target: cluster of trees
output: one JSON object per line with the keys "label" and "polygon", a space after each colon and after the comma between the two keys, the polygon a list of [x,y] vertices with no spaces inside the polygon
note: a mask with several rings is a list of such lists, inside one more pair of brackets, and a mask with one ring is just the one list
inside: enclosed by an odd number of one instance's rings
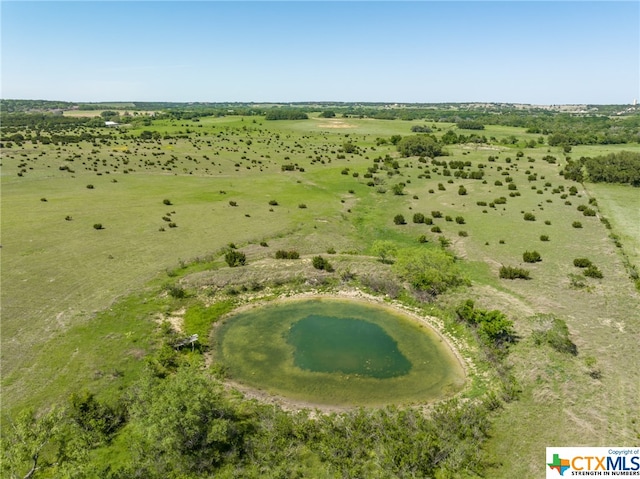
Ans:
{"label": "cluster of trees", "polygon": [[640,154],[628,151],[621,151],[604,156],[592,157],[582,157],[578,160],[569,160],[561,174],[566,178],[574,181],[581,182],[585,180],[585,169],[587,178],[593,182],[599,182],[629,184],[633,186],[640,186]]}
{"label": "cluster of trees", "polygon": [[421,156],[434,158],[443,155],[442,144],[437,140],[435,136],[427,134],[417,134],[419,135],[414,135],[403,137],[397,142],[397,148],[403,157],[415,156]]}
{"label": "cluster of trees", "polygon": [[484,130],[484,126],[481,122],[473,120],[460,120],[456,123],[458,128],[463,129],[480,130]]}
{"label": "cluster of trees", "polygon": [[622,151],[604,156],[600,156],[593,158],[587,158],[583,160],[588,174],[588,179],[593,182],[600,182],[629,184],[636,187],[640,186],[640,153],[626,151]]}
{"label": "cluster of trees", "polygon": [[[227,393],[219,380],[198,368],[183,365],[163,379],[148,372],[122,399],[113,404],[98,400],[90,393],[77,394],[63,407],[57,407],[41,415],[28,411],[7,422],[2,444],[3,452],[2,471],[4,477],[96,477],[119,479],[135,477],[156,478],[190,478],[363,477],[456,477],[481,474],[485,466],[481,458],[481,446],[489,435],[488,404],[478,401],[449,401],[437,404],[427,417],[420,409],[387,408],[372,410],[361,409],[346,413],[311,416],[308,411],[286,412],[274,406],[242,400]],[[109,457],[119,459],[107,463]]]}
{"label": "cluster of trees", "polygon": [[308,119],[308,115],[303,111],[299,109],[289,108],[272,108],[266,112],[265,119],[268,120],[295,120]]}

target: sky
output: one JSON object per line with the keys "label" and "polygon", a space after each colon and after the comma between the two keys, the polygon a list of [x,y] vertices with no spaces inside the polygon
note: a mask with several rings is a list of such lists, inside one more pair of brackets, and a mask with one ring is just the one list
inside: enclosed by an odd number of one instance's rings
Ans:
{"label": "sky", "polygon": [[640,98],[640,2],[636,1],[530,1],[392,1],[284,1],[194,1],[116,1],[42,2],[1,0],[0,97],[7,99],[39,99],[85,102],[118,101],[229,102],[287,102],[310,101],[426,103],[459,102],[497,102],[543,104],[628,104]]}

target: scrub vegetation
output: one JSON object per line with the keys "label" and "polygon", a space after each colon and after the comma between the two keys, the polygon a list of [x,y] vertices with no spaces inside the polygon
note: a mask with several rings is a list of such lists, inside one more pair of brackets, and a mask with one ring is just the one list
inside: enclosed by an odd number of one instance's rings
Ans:
{"label": "scrub vegetation", "polygon": [[[205,477],[543,477],[542,453],[547,445],[632,444],[640,438],[640,369],[628,367],[638,362],[640,259],[638,172],[640,111],[624,106],[584,106],[573,111],[504,105],[218,104],[131,103],[87,104],[17,100],[1,100],[2,201],[2,477],[200,478]],[[431,403],[417,399],[359,408],[290,403],[242,382],[220,355],[218,329],[236,309],[300,294],[367,298],[409,311],[437,331],[467,369],[465,383],[454,396]],[[252,355],[250,326],[242,347]],[[539,428],[553,418],[553,427]]]}

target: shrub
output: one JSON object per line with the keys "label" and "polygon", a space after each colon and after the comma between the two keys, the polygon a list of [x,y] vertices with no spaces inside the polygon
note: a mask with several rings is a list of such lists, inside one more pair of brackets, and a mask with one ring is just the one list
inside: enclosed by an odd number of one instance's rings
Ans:
{"label": "shrub", "polygon": [[601,271],[595,265],[591,264],[584,270],[583,274],[588,277],[600,279],[604,277]]}
{"label": "shrub", "polygon": [[298,208],[302,209],[306,209],[307,207],[308,206],[304,203],[300,203],[298,206]]}
{"label": "shrub", "polygon": [[394,224],[398,225],[402,225],[406,224],[406,221],[403,215],[401,214],[397,214],[394,218]]}
{"label": "shrub", "polygon": [[97,230],[101,230],[105,228],[103,226],[101,223],[95,223],[93,226],[93,228]]}
{"label": "shrub", "polygon": [[399,251],[397,260],[393,267],[395,272],[404,280],[409,282],[414,289],[434,295],[439,294],[450,288],[468,283],[463,277],[453,257],[443,249],[433,249],[421,247],[404,249]]}
{"label": "shrub", "polygon": [[572,224],[572,227],[575,228],[582,228],[582,223],[578,221],[574,221]]}
{"label": "shrub", "polygon": [[577,267],[582,268],[586,268],[592,265],[592,262],[587,258],[575,258],[573,261],[574,266]]}
{"label": "shrub", "polygon": [[371,249],[373,254],[379,257],[382,263],[392,263],[391,258],[397,254],[397,246],[393,241],[389,240],[376,240],[373,244]]}
{"label": "shrub", "polygon": [[431,228],[431,232],[436,233],[441,233],[442,231],[440,227],[438,226],[434,226]]}
{"label": "shrub", "polygon": [[419,224],[424,223],[425,219],[425,218],[424,214],[420,213],[415,213],[413,216],[413,222]]}
{"label": "shrub", "polygon": [[93,184],[89,184],[85,187],[88,189],[94,189],[94,185]]}
{"label": "shrub", "polygon": [[458,235],[461,237],[467,237],[468,235],[467,231],[462,230],[458,232]]}
{"label": "shrub", "polygon": [[428,241],[426,235],[423,234],[418,237],[418,242],[421,243],[426,243]]}
{"label": "shrub", "polygon": [[268,243],[265,241],[261,241],[260,244],[260,246],[264,247],[268,247]]}
{"label": "shrub", "polygon": [[187,296],[186,292],[181,286],[177,285],[168,285],[166,288],[167,292],[172,298],[179,299],[185,298]]}
{"label": "shrub", "polygon": [[237,206],[237,202],[232,200],[230,200],[228,204],[233,207],[236,207]]}
{"label": "shrub", "polygon": [[529,212],[528,212],[526,213],[525,213],[523,218],[524,218],[525,221],[534,221],[536,220],[535,215]]}
{"label": "shrub", "polygon": [[297,251],[293,250],[288,251],[282,250],[277,250],[275,254],[275,258],[278,259],[299,259],[299,254]]}
{"label": "shrub", "polygon": [[333,266],[329,263],[330,262],[321,256],[315,256],[312,260],[313,267],[316,269],[325,271],[330,272],[334,271]]}
{"label": "shrub", "polygon": [[533,263],[542,261],[541,259],[541,255],[536,251],[525,251],[523,254],[523,261],[529,263]]}
{"label": "shrub", "polygon": [[438,238],[440,245],[442,248],[446,248],[451,245],[451,241],[447,238],[443,236],[438,237]]}
{"label": "shrub", "polygon": [[461,216],[456,216],[455,220],[457,224],[465,224],[465,219]]}
{"label": "shrub", "polygon": [[443,216],[441,212],[436,210],[437,211],[432,211],[431,214],[433,218],[442,218]]}
{"label": "shrub", "polygon": [[550,241],[549,236],[547,235],[541,235],[540,238],[541,241],[546,242]]}
{"label": "shrub", "polygon": [[530,273],[525,269],[516,267],[506,266],[501,266],[499,273],[499,277],[505,279],[526,279],[526,280],[530,279]]}
{"label": "shrub", "polygon": [[516,337],[512,321],[507,318],[504,314],[497,310],[489,311],[476,309],[473,300],[467,300],[456,309],[457,317],[461,320],[476,328],[480,337],[491,346],[498,348],[504,347],[508,343],[516,342]]}
{"label": "shrub", "polygon": [[270,200],[268,204],[272,206],[278,206],[278,201],[276,200]]}
{"label": "shrub", "polygon": [[239,251],[233,249],[229,249],[225,255],[225,261],[228,265],[230,267],[244,266],[246,263],[246,255]]}
{"label": "shrub", "polygon": [[542,324],[538,329],[534,329],[532,337],[536,345],[547,344],[560,353],[570,354],[574,356],[578,354],[577,347],[571,340],[569,336],[569,331],[566,324],[563,320],[547,315],[541,315],[540,319]]}
{"label": "shrub", "polygon": [[465,187],[461,185],[460,185],[458,190],[458,194],[463,196],[467,194],[467,191]]}
{"label": "shrub", "polygon": [[585,208],[583,211],[583,215],[586,216],[596,216],[596,211],[590,208]]}
{"label": "shrub", "polygon": [[166,205],[172,205],[172,202],[168,199],[163,199],[163,204]]}

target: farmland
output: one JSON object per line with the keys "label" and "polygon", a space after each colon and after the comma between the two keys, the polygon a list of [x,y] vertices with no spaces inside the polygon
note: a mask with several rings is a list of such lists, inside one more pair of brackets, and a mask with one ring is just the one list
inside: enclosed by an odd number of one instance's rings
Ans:
{"label": "farmland", "polygon": [[[79,141],[36,139],[55,133],[19,126],[2,140],[2,413],[15,416],[28,407],[38,410],[66,402],[71,394],[87,390],[103,401],[116,401],[154,364],[160,377],[172,368],[153,359],[162,348],[162,334],[191,333],[178,330],[163,332],[158,320],[177,317],[185,330],[194,307],[217,308],[221,315],[240,303],[298,293],[365,291],[387,302],[397,302],[436,319],[431,323],[458,348],[470,372],[467,387],[459,396],[471,405],[496,393],[500,400],[487,416],[488,433],[480,451],[482,466],[464,471],[470,477],[481,472],[490,477],[540,477],[543,472],[542,451],[549,445],[634,445],[640,438],[640,373],[637,346],[640,336],[640,297],[635,282],[640,261],[640,198],[637,187],[574,181],[561,174],[570,161],[625,151],[640,153],[637,140],[620,144],[554,144],[553,134],[484,121],[482,131],[460,129],[452,118],[376,119],[361,113],[322,118],[320,108],[309,108],[309,119],[268,121],[263,114],[177,115],[151,113],[148,104],[139,115],[125,116],[121,109],[117,128],[76,124],[54,134],[85,137]],[[402,251],[449,251],[463,280],[441,292],[422,289],[400,270]],[[509,346],[493,349],[455,315],[459,305],[470,298],[480,310],[499,310],[514,324]],[[416,136],[415,127],[428,128],[445,154],[400,156],[401,139]],[[552,317],[564,322],[575,349],[569,355],[540,340]],[[92,459],[102,465],[125,450],[117,434],[112,443],[101,444]],[[503,265],[526,270],[530,280],[500,278]],[[315,461],[327,460],[309,448],[295,456],[313,471]],[[183,353],[183,360],[214,371],[206,355]],[[588,277],[573,261],[587,257],[602,277]],[[229,250],[245,254],[246,266],[229,267],[224,258]],[[377,248],[383,240],[393,243],[392,261],[380,261]],[[335,271],[318,271],[311,262],[318,254],[329,260]],[[274,259],[280,250],[299,252],[297,260]],[[466,141],[445,143],[442,138],[451,132],[466,136]],[[525,262],[523,252],[539,252],[540,261]],[[446,464],[451,477],[462,477],[451,462]],[[209,322],[200,335],[207,351]],[[501,461],[516,450],[519,461]],[[327,466],[326,477],[340,475],[335,470]]]}

